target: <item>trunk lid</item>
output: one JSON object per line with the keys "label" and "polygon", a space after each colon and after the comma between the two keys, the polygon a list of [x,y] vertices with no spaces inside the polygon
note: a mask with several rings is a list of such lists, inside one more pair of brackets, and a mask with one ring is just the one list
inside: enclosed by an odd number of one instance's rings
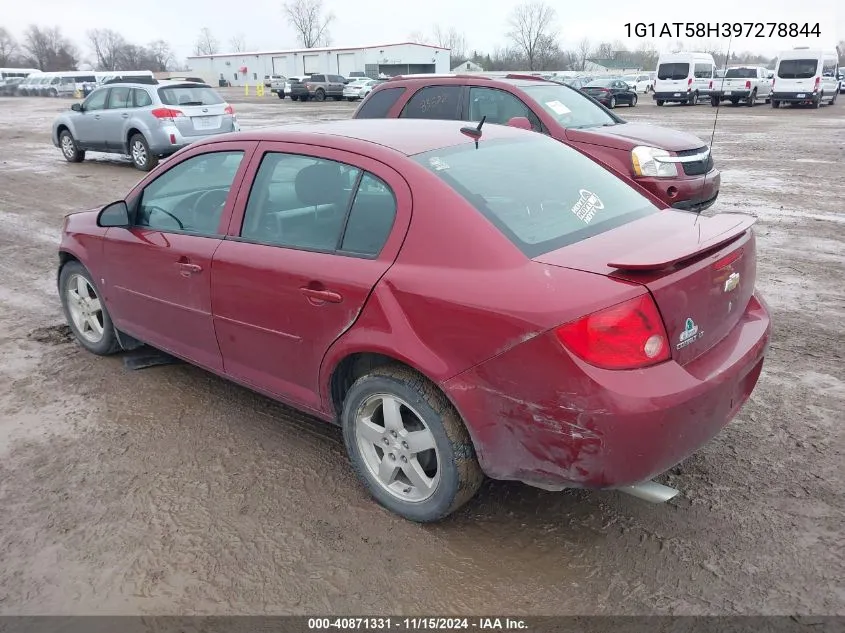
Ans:
{"label": "trunk lid", "polygon": [[231,131],[231,115],[225,114],[226,103],[208,105],[181,105],[177,106],[186,117],[176,119],[177,127],[182,135],[187,137],[194,136],[201,136],[223,131]]}
{"label": "trunk lid", "polygon": [[572,128],[566,128],[566,134],[568,139],[574,142],[587,143],[622,150],[629,150],[638,145],[645,145],[659,148],[674,152],[702,148],[706,143],[694,135],[676,130],[645,124],[627,122],[615,125],[580,129]]}
{"label": "trunk lid", "polygon": [[697,217],[691,214],[667,210],[643,218],[560,249],[535,257],[534,261],[598,274],[646,286],[655,300],[665,324],[674,360],[682,365],[693,361],[727,336],[739,321],[754,290],[756,274],[756,244],[752,226],[757,218],[742,214],[723,213],[712,217]]}

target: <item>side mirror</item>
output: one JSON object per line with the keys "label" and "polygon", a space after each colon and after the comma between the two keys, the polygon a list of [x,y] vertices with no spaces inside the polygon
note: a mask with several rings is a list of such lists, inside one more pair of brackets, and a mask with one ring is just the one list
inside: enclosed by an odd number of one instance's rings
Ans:
{"label": "side mirror", "polygon": [[507,125],[509,126],[527,130],[533,130],[531,123],[527,117],[521,117],[517,116],[519,117],[514,117],[508,120]]}
{"label": "side mirror", "polygon": [[71,110],[78,112],[84,111],[81,103],[75,103],[71,105]]}
{"label": "side mirror", "polygon": [[125,228],[130,225],[129,212],[127,204],[124,200],[120,200],[105,206],[99,213],[97,219],[97,225],[100,227],[116,227]]}

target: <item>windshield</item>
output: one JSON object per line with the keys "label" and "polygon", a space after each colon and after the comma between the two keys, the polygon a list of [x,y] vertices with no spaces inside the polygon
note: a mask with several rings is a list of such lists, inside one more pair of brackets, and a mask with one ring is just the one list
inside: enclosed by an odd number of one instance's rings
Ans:
{"label": "windshield", "polygon": [[685,63],[665,63],[659,65],[657,72],[657,78],[660,80],[682,80],[687,78],[689,73],[689,64]]}
{"label": "windshield", "polygon": [[778,67],[778,77],[785,79],[805,79],[814,77],[818,67],[818,60],[814,59],[797,59],[795,60],[787,60],[781,61]]}
{"label": "windshield", "polygon": [[622,79],[627,82],[634,82],[638,81],[638,76],[636,75],[624,75]]}
{"label": "windshield", "polygon": [[757,73],[756,69],[752,68],[732,68],[727,70],[724,77],[728,79],[733,78],[757,78]]}
{"label": "windshield", "polygon": [[608,87],[612,85],[615,80],[607,79],[600,80],[595,80],[587,83],[585,87]]}
{"label": "windshield", "polygon": [[158,88],[158,93],[163,103],[167,105],[214,105],[224,103],[223,99],[212,89],[206,86],[173,86],[173,87]]}
{"label": "windshield", "polygon": [[533,138],[486,141],[482,138],[477,149],[472,143],[426,152],[413,157],[468,201],[528,257],[534,257],[599,234],[658,211],[650,201],[612,173],[577,151],[546,136],[532,134]]}
{"label": "windshield", "polygon": [[582,128],[617,125],[619,121],[579,91],[567,86],[559,84],[541,84],[522,87],[523,91],[562,126],[568,128]]}

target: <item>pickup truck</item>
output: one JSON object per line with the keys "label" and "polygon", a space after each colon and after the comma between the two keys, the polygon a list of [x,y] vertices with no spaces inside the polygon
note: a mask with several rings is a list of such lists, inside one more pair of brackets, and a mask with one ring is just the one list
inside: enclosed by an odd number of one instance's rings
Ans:
{"label": "pickup truck", "polygon": [[711,82],[711,104],[714,108],[719,105],[721,101],[729,101],[736,106],[741,100],[749,107],[762,100],[767,104],[771,98],[773,72],[763,67],[755,66],[732,67],[726,70],[723,78],[714,78]]}

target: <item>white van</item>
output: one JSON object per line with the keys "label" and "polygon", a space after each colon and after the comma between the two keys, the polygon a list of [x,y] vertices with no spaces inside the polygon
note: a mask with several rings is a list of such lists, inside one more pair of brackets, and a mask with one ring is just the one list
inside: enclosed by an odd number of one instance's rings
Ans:
{"label": "white van", "polygon": [[669,102],[676,102],[694,106],[701,99],[709,100],[711,80],[714,78],[716,67],[713,56],[705,53],[687,52],[661,54],[658,60],[653,92],[653,98],[657,105],[661,106]]}
{"label": "white van", "polygon": [[774,82],[771,102],[772,108],[778,108],[781,103],[808,103],[818,108],[824,100],[831,104],[835,103],[839,91],[838,68],[838,57],[835,51],[812,50],[806,47],[801,47],[779,53],[774,76]]}

